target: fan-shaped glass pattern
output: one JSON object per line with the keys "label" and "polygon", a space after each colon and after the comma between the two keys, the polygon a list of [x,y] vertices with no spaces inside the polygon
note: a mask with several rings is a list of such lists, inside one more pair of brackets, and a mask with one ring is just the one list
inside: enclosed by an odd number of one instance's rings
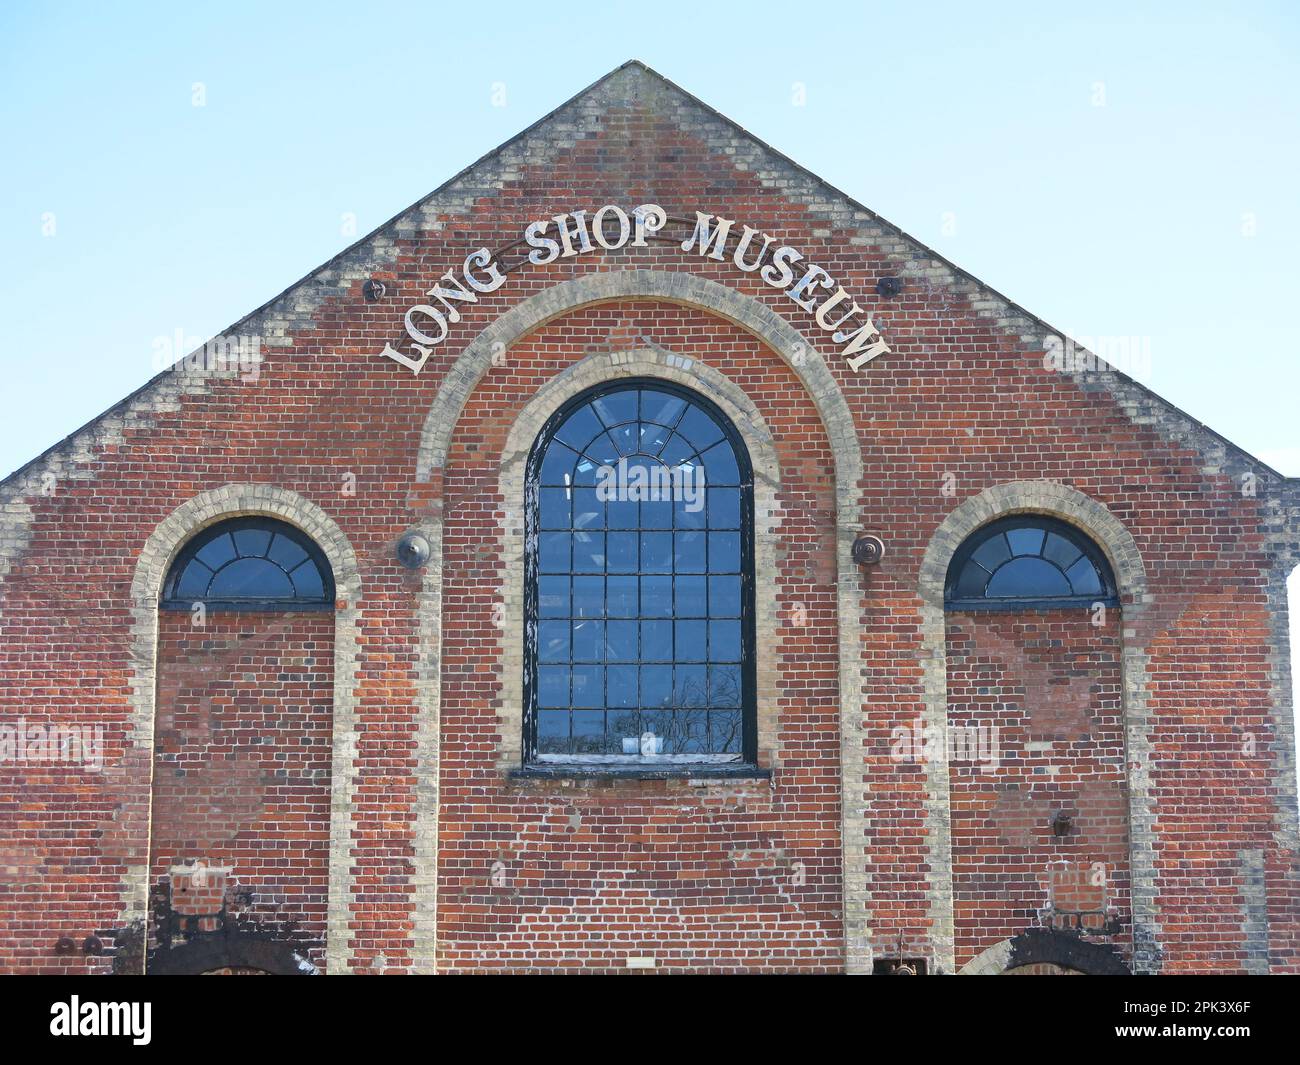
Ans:
{"label": "fan-shaped glass pattern", "polygon": [[1056,606],[1102,602],[1113,605],[1118,603],[1112,571],[1097,545],[1074,527],[1058,520],[1034,515],[1022,515],[995,522],[973,533],[956,553],[949,568],[945,594],[946,605],[953,609],[1001,607]]}
{"label": "fan-shaped glass pattern", "polygon": [[200,532],[186,545],[170,568],[161,605],[165,608],[188,609],[197,601],[212,607],[252,609],[325,609],[334,606],[334,588],[330,566],[317,545],[306,535],[285,523],[263,519],[241,518],[218,523]]}

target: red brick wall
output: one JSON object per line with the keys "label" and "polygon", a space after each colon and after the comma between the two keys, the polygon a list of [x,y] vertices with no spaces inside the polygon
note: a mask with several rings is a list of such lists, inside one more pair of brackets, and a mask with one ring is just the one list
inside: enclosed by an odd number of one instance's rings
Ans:
{"label": "red brick wall", "polygon": [[[947,615],[948,729],[981,729],[967,735],[975,746],[950,753],[954,906],[959,966],[1005,938],[1007,927],[1076,927],[1085,920],[1095,936],[1099,922],[1115,922],[1119,936],[1097,936],[1130,947],[1129,909],[1128,806],[1126,798],[1119,611],[1109,608],[1103,616],[1081,609],[1007,613],[951,613]],[[1066,836],[1054,835],[1051,819],[1060,811],[1073,820]],[[1081,916],[1100,910],[1100,919]]]}
{"label": "red brick wall", "polygon": [[[98,768],[71,761],[0,760],[0,972],[41,973],[105,972],[112,965],[108,956],[83,953],[86,938],[99,935],[108,951],[115,947],[111,930],[121,926],[121,885],[130,868],[146,860],[148,754],[127,742],[130,729],[127,639],[131,616],[120,587],[111,591],[106,581],[129,549],[92,533],[93,521],[82,508],[96,493],[89,488],[77,502],[67,496],[40,497],[30,553],[0,584],[0,727],[48,728],[61,725],[102,729],[102,763]],[[94,558],[87,563],[85,546],[65,539],[65,529],[94,536]],[[102,498],[106,510],[120,504],[120,493],[109,488]],[[56,944],[66,938],[73,952],[56,954]]]}
{"label": "red brick wall", "polygon": [[[102,764],[98,769],[78,761],[38,761],[15,758],[0,762],[0,973],[79,973],[107,966],[101,957],[84,953],[84,942],[101,930],[113,927],[119,905],[111,879],[114,872],[124,873],[129,842],[113,834],[121,804],[112,787],[121,777],[125,728],[121,720],[87,703],[96,696],[93,681],[87,697],[69,680],[49,689],[34,680],[29,667],[0,672],[0,726],[21,728],[28,737],[56,727],[102,727]],[[66,940],[67,953],[56,953],[60,940]]]}
{"label": "red brick wall", "polygon": [[[1161,827],[1157,855],[1159,897],[1179,903],[1161,907],[1167,972],[1239,971],[1245,967],[1248,932],[1266,937],[1275,971],[1300,971],[1295,931],[1300,918],[1295,891],[1295,852],[1287,853],[1268,838],[1277,804],[1275,779],[1267,764],[1275,736],[1258,676],[1267,667],[1260,649],[1268,619],[1249,580],[1187,598],[1179,626],[1160,635],[1153,645],[1153,688],[1160,759],[1154,782]],[[1272,882],[1267,906],[1250,913],[1247,850],[1261,851]],[[1291,865],[1289,883],[1279,877]]]}
{"label": "red brick wall", "polygon": [[[477,389],[458,424],[445,476],[442,809],[439,896],[440,958],[447,967],[624,969],[627,956],[654,955],[660,969],[733,970],[835,970],[841,965],[838,696],[833,524],[833,462],[815,410],[787,365],[747,333],[709,315],[660,302],[627,301],[581,310],[553,321],[510,350],[507,365],[492,370]],[[781,468],[779,540],[777,673],[775,713],[779,719],[778,750],[760,750],[760,761],[774,768],[771,781],[553,783],[503,778],[497,713],[502,683],[494,608],[500,601],[504,561],[487,550],[503,506],[498,487],[503,443],[522,406],[554,375],[591,352],[644,346],[648,342],[707,363],[744,386],[773,434]]]}
{"label": "red brick wall", "polygon": [[[971,306],[970,289],[944,279],[942,266],[850,209],[827,218],[834,197],[779,160],[740,167],[710,119],[686,105],[668,118],[629,98],[586,114],[573,146],[529,146],[497,176],[470,177],[456,194],[472,204],[414,213],[421,226],[389,230],[397,258],[374,269],[363,249],[344,261],[352,281],[322,278],[234,331],[290,338],[269,353],[257,382],[217,381],[85,441],[86,458],[67,449],[50,492],[34,483],[6,513],[20,530],[0,545],[9,568],[0,585],[0,717],[31,713],[94,721],[106,730],[106,763],[100,776],[64,767],[0,766],[0,969],[107,971],[111,960],[52,954],[56,939],[121,928],[129,871],[148,860],[150,751],[125,742],[133,724],[133,633],[139,622],[131,584],[142,547],[161,521],[197,493],[233,483],[276,483],[326,510],[354,547],[360,568],[353,804],[347,859],[354,878],[348,946],[357,970],[408,968],[415,952],[417,731],[422,715],[417,597],[426,578],[395,563],[392,546],[404,530],[439,513],[445,517],[440,949],[447,965],[608,964],[610,940],[697,967],[834,966],[839,945],[837,715],[862,708],[869,854],[849,854],[855,869],[869,869],[869,916],[877,950],[923,955],[933,916],[925,770],[890,757],[891,735],[922,715],[924,638],[917,570],[936,529],[955,506],[993,485],[1016,479],[1060,480],[1104,505],[1132,534],[1146,566],[1150,599],[1123,642],[1147,652],[1156,873],[1164,965],[1172,970],[1238,967],[1260,917],[1241,854],[1261,850],[1269,895],[1262,918],[1274,969],[1296,971],[1296,855],[1278,843],[1282,790],[1264,583],[1270,567],[1270,484],[1245,497],[1200,432],[1167,411],[1136,420],[1109,387],[1045,369],[1041,349]],[[513,785],[493,759],[500,685],[489,617],[500,568],[495,465],[511,417],[551,374],[591,349],[639,344],[642,335],[715,365],[751,393],[774,431],[783,467],[781,605],[809,604],[818,634],[779,633],[778,742],[772,785]],[[415,482],[422,423],[452,364],[471,340],[523,298],[589,272],[636,268],[692,272],[757,299],[818,342],[852,414],[861,450],[860,526],[887,539],[885,562],[862,572],[861,691],[835,691],[828,443],[804,389],[768,350],[714,316],[640,303],[579,312],[522,342],[470,397],[444,481]],[[401,313],[471,250],[513,242],[527,221],[576,208],[653,199],[672,211],[714,210],[790,240],[878,312],[894,352],[853,374],[798,307],[729,263],[689,257],[673,244],[590,254],[513,273],[507,285],[470,308],[418,377],[374,353],[401,335]],[[319,821],[303,821],[285,837],[287,851],[317,855]],[[909,280],[899,299],[875,301],[875,280],[902,272]],[[390,294],[373,305],[360,296],[365,273],[384,276]],[[976,865],[1005,847],[986,834],[972,837]],[[791,892],[779,872],[803,860],[808,884]],[[509,887],[491,887],[492,861],[504,861]],[[1022,930],[980,925],[979,942]],[[1017,894],[1008,921],[1030,910],[1030,897]]]}
{"label": "red brick wall", "polygon": [[[330,613],[209,612],[202,627],[193,625],[188,612],[165,611],[161,614],[151,848],[151,883],[171,892],[159,895],[177,915],[198,918],[202,932],[237,926],[254,934],[296,943],[311,962],[323,967],[328,877],[334,619]],[[203,866],[194,876],[171,877],[175,866]]]}

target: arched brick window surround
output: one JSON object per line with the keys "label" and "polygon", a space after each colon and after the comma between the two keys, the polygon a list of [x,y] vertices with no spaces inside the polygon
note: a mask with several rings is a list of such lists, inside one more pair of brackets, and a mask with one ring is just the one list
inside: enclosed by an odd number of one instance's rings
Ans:
{"label": "arched brick window surround", "polygon": [[1132,535],[1104,505],[1073,488],[1052,480],[1019,480],[993,486],[962,502],[945,518],[930,540],[919,571],[918,590],[922,602],[924,725],[934,731],[936,756],[927,760],[927,835],[930,841],[929,883],[933,917],[931,944],[936,969],[949,973],[956,971],[951,842],[949,834],[949,768],[947,760],[947,676],[944,588],[951,557],[972,533],[995,520],[1017,514],[1043,514],[1076,526],[1103,550],[1114,574],[1125,620],[1122,667],[1124,713],[1128,766],[1127,788],[1130,811],[1130,865],[1135,971],[1150,971],[1157,964],[1153,948],[1158,936],[1154,859],[1154,816],[1147,769],[1151,750],[1149,721],[1146,706],[1147,656],[1128,634],[1150,602],[1145,567]]}
{"label": "arched brick window surround", "polygon": [[[333,692],[329,901],[327,920],[327,970],[337,973],[346,970],[351,875],[349,858],[352,772],[356,747],[355,706],[357,639],[361,586],[357,558],[347,537],[322,508],[294,491],[267,484],[232,484],[200,493],[176,508],[148,537],[139,554],[132,584],[132,745],[152,759],[156,709],[159,598],[172,560],[193,536],[214,523],[230,518],[255,515],[279,519],[302,530],[324,553],[333,571],[336,594]],[[145,924],[148,906],[148,854],[130,876],[129,905],[124,924]]]}
{"label": "arched brick window surround", "polygon": [[[819,413],[835,458],[837,597],[838,601],[842,816],[844,866],[846,966],[850,972],[870,971],[866,796],[861,659],[862,575],[851,559],[851,546],[860,531],[862,452],[856,426],[844,396],[817,346],[762,301],[710,280],[683,271],[623,270],[593,273],[554,286],[518,303],[474,338],[448,372],[428,414],[417,455],[416,484],[432,483],[442,471],[460,414],[478,382],[513,343],[553,319],[583,306],[632,298],[656,298],[716,314],[755,335],[785,361],[802,382]],[[439,688],[442,524],[438,510],[414,528],[431,540],[433,559],[419,595],[423,669],[417,687],[422,708],[416,834],[416,907],[414,956],[417,971],[435,971]],[[522,499],[522,465],[540,422],[528,433],[518,430],[502,463],[502,495],[506,500]],[[519,705],[509,686],[522,681],[521,640],[501,646],[505,657],[503,704]],[[519,728],[504,722],[502,761],[518,760]],[[772,727],[762,719],[764,645],[758,643],[759,748]],[[692,361],[671,352],[655,351],[660,368],[681,369]],[[506,610],[522,610],[522,576],[517,589],[506,590]],[[757,519],[759,455],[746,437],[755,468]],[[518,462],[519,492],[514,492],[512,458]],[[692,380],[699,387],[702,365],[695,361]],[[522,540],[522,512],[514,517]]]}

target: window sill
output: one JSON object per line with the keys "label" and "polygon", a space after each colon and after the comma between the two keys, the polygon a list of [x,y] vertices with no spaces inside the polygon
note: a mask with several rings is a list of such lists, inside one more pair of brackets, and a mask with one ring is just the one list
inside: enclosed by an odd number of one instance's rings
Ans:
{"label": "window sill", "polygon": [[770,769],[747,763],[679,763],[658,765],[640,763],[625,765],[605,763],[543,763],[514,767],[508,774],[510,780],[583,779],[601,780],[620,779],[649,780],[668,779],[745,779],[766,780],[772,778]]}

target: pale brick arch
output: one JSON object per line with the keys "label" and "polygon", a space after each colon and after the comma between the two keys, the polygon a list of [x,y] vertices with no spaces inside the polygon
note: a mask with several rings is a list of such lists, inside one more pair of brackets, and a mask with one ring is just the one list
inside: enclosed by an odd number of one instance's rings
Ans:
{"label": "pale brick arch", "polygon": [[[356,746],[355,723],[357,672],[357,636],[362,588],[356,555],[346,535],[321,507],[292,490],[268,484],[230,484],[195,495],[175,509],[149,535],[139,553],[132,583],[131,676],[132,706],[130,746],[153,755],[156,710],[159,596],[170,564],[183,545],[207,526],[230,518],[255,515],[283,520],[310,536],[324,552],[332,568],[336,591],[333,687],[330,844],[327,929],[328,972],[345,972],[347,960],[348,910],[351,893],[349,849],[353,763]],[[147,922],[149,886],[149,854],[129,875],[125,925]]]}
{"label": "pale brick arch", "polygon": [[197,533],[216,522],[239,516],[256,515],[278,518],[297,527],[313,538],[328,558],[333,569],[338,598],[357,598],[360,593],[359,573],[355,555],[348,540],[336,524],[320,507],[293,491],[270,484],[232,484],[200,493],[183,503],[158,525],[148,538],[138,557],[132,585],[132,597],[138,604],[141,599],[153,598],[155,607],[168,567],[180,548]]}
{"label": "pale brick arch", "polygon": [[[535,440],[551,414],[573,396],[590,387],[624,377],[649,376],[676,382],[709,398],[723,410],[746,442],[755,478],[775,487],[780,481],[780,469],[773,437],[760,411],[742,387],[710,365],[659,346],[648,346],[622,352],[593,354],[557,373],[521,411],[508,432],[501,462],[503,487],[522,487],[522,467]],[[506,478],[517,472],[518,482]]]}
{"label": "pale brick arch", "polygon": [[1132,533],[1101,503],[1059,481],[1020,480],[995,485],[962,502],[950,512],[929,540],[918,574],[918,592],[921,600],[924,724],[937,737],[927,764],[926,831],[930,846],[929,879],[933,917],[931,945],[937,967],[944,972],[955,972],[955,949],[947,730],[948,704],[944,587],[950,560],[969,535],[993,520],[1015,514],[1033,513],[1055,517],[1077,527],[1099,545],[1113,569],[1123,609],[1123,703],[1128,764],[1127,787],[1130,812],[1130,872],[1135,972],[1155,970],[1158,926],[1155,902],[1154,821],[1149,779],[1150,728],[1146,706],[1147,655],[1134,641],[1132,622],[1142,614],[1150,600],[1146,569]]}
{"label": "pale brick arch", "polygon": [[454,430],[468,397],[493,364],[493,360],[521,338],[552,319],[586,305],[632,298],[653,298],[697,308],[726,319],[753,334],[775,351],[802,381],[823,420],[837,464],[837,484],[854,491],[862,473],[861,448],[852,414],[820,351],[791,324],[760,301],[714,281],[685,272],[639,269],[591,274],[558,284],[518,303],[492,323],[467,346],[447,374],[425,420],[417,459],[416,480],[423,483],[444,464]]}
{"label": "pale brick arch", "polygon": [[[625,299],[654,298],[702,310],[742,327],[773,350],[798,376],[820,415],[835,461],[837,600],[840,712],[841,786],[846,966],[849,972],[871,971],[866,862],[866,794],[861,663],[863,596],[860,574],[851,557],[852,544],[860,530],[860,497],[863,466],[861,443],[852,413],[820,351],[792,325],[760,300],[687,272],[639,269],[595,273],[556,285],[520,302],[495,320],[466,347],[447,374],[425,420],[416,460],[416,483],[429,483],[445,464],[456,424],[472,392],[500,354],[540,326],[582,306]],[[415,959],[417,972],[436,968],[437,831],[440,697],[442,518],[437,509],[413,529],[427,536],[433,548],[418,599],[423,667],[418,682],[421,717],[417,782]],[[512,672],[519,650],[510,648],[505,674]],[[761,455],[753,455],[757,472]]]}
{"label": "pale brick arch", "polygon": [[1010,937],[1001,941],[986,949],[968,962],[956,973],[959,975],[995,975],[1003,973],[1009,968],[1012,949]]}
{"label": "pale brick arch", "polygon": [[1147,580],[1142,558],[1131,533],[1106,507],[1082,493],[1059,482],[1042,480],[1019,480],[993,486],[964,501],[944,519],[929,542],[919,573],[919,590],[926,603],[943,605],[943,591],[948,565],[955,551],[970,534],[997,518],[1020,513],[1036,513],[1056,517],[1076,526],[1091,537],[1105,553],[1114,571],[1120,595],[1128,612],[1140,608],[1145,600]]}

